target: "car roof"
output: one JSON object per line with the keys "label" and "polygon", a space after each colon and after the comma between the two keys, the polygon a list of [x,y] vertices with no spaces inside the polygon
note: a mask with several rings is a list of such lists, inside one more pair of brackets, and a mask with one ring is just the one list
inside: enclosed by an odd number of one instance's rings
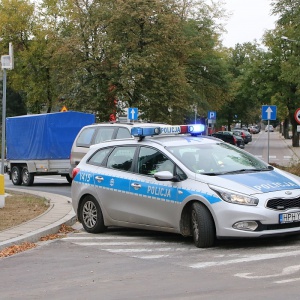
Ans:
{"label": "car roof", "polygon": [[146,137],[140,141],[138,138],[132,139],[115,140],[109,141],[104,142],[100,144],[93,145],[89,148],[93,149],[104,148],[108,146],[127,145],[137,144],[150,145],[156,144],[165,147],[182,145],[180,146],[188,145],[203,144],[220,143],[224,143],[221,140],[210,136],[195,136],[179,134],[177,135],[162,135],[158,136]]}
{"label": "car roof", "polygon": [[134,127],[151,127],[166,126],[166,124],[158,123],[150,123],[144,122],[132,123],[130,122],[126,123],[114,122],[110,122],[108,123],[96,123],[89,125],[84,126],[83,128],[100,127],[125,127],[130,129]]}

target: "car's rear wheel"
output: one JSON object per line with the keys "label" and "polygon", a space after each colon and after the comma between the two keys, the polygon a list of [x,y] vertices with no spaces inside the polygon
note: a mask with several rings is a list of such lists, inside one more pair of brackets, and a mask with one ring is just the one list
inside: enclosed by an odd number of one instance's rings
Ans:
{"label": "car's rear wheel", "polygon": [[97,233],[104,232],[105,228],[102,211],[98,202],[93,196],[86,196],[83,200],[81,204],[80,211],[79,210],[80,215],[79,217],[85,230],[90,233]]}
{"label": "car's rear wheel", "polygon": [[14,185],[20,185],[22,184],[21,169],[20,167],[16,166],[14,166],[11,171],[11,180]]}
{"label": "car's rear wheel", "polygon": [[204,248],[211,247],[214,245],[216,237],[215,230],[215,225],[212,217],[208,209],[202,203],[196,202],[192,204],[191,214],[191,218],[192,232],[195,246],[199,248]]}
{"label": "car's rear wheel", "polygon": [[31,186],[33,184],[34,180],[34,175],[28,171],[28,170],[25,166],[22,170],[22,181],[23,185],[27,186]]}

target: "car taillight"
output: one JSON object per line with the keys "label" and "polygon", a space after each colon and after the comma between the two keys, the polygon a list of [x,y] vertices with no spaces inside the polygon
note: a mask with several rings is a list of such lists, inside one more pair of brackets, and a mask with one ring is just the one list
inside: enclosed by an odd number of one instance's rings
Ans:
{"label": "car taillight", "polygon": [[79,173],[80,169],[76,167],[76,168],[73,169],[72,174],[72,178],[74,179],[78,173]]}
{"label": "car taillight", "polygon": [[237,145],[237,140],[233,135],[233,140],[235,145]]}

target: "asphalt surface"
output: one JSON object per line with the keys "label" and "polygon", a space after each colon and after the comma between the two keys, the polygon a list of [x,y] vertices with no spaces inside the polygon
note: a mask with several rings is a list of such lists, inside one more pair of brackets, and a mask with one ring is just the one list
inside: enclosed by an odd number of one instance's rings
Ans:
{"label": "asphalt surface", "polygon": [[[0,231],[0,250],[10,246],[20,244],[23,242],[35,242],[39,241],[41,237],[51,234],[57,233],[63,224],[73,226],[76,222],[76,215],[72,207],[71,198],[61,195],[38,191],[31,191],[29,193],[46,198],[50,204],[47,211],[38,217],[25,223],[6,230]],[[282,138],[289,148],[293,151],[296,156],[300,159],[300,147],[292,147],[292,139],[286,139],[288,140]],[[10,188],[4,192],[9,193],[9,190],[18,191],[21,189],[14,188]],[[25,192],[23,188],[21,192]]]}

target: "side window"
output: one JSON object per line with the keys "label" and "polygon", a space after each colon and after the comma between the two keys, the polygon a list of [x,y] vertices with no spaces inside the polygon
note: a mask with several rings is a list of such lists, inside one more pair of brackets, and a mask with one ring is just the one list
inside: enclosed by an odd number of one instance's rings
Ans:
{"label": "side window", "polygon": [[117,134],[116,139],[121,139],[130,138],[132,137],[130,131],[126,128],[120,127],[118,130]]}
{"label": "side window", "polygon": [[105,141],[112,140],[113,135],[115,128],[109,127],[100,127],[97,132],[95,137],[94,144],[97,144]]}
{"label": "side window", "polygon": [[140,150],[138,160],[138,173],[141,174],[148,175],[152,175],[160,171],[170,171],[173,175],[174,173],[174,163],[167,158],[164,154],[157,150],[152,148],[145,147],[141,147]]}
{"label": "side window", "polygon": [[101,149],[95,153],[93,155],[88,161],[88,163],[95,165],[101,165],[103,161],[112,149],[113,148],[104,148],[106,149]]}
{"label": "side window", "polygon": [[87,128],[82,131],[78,137],[76,142],[76,146],[87,147],[89,147],[91,145],[91,141],[96,128],[97,127],[93,127],[91,128]]}
{"label": "side window", "polygon": [[188,179],[187,178],[187,176],[177,165],[176,170],[176,174],[182,182],[183,179],[184,180]]}
{"label": "side window", "polygon": [[119,147],[116,147],[110,155],[107,162],[107,167],[120,170],[129,171],[131,168],[136,147],[132,146],[123,146]]}

